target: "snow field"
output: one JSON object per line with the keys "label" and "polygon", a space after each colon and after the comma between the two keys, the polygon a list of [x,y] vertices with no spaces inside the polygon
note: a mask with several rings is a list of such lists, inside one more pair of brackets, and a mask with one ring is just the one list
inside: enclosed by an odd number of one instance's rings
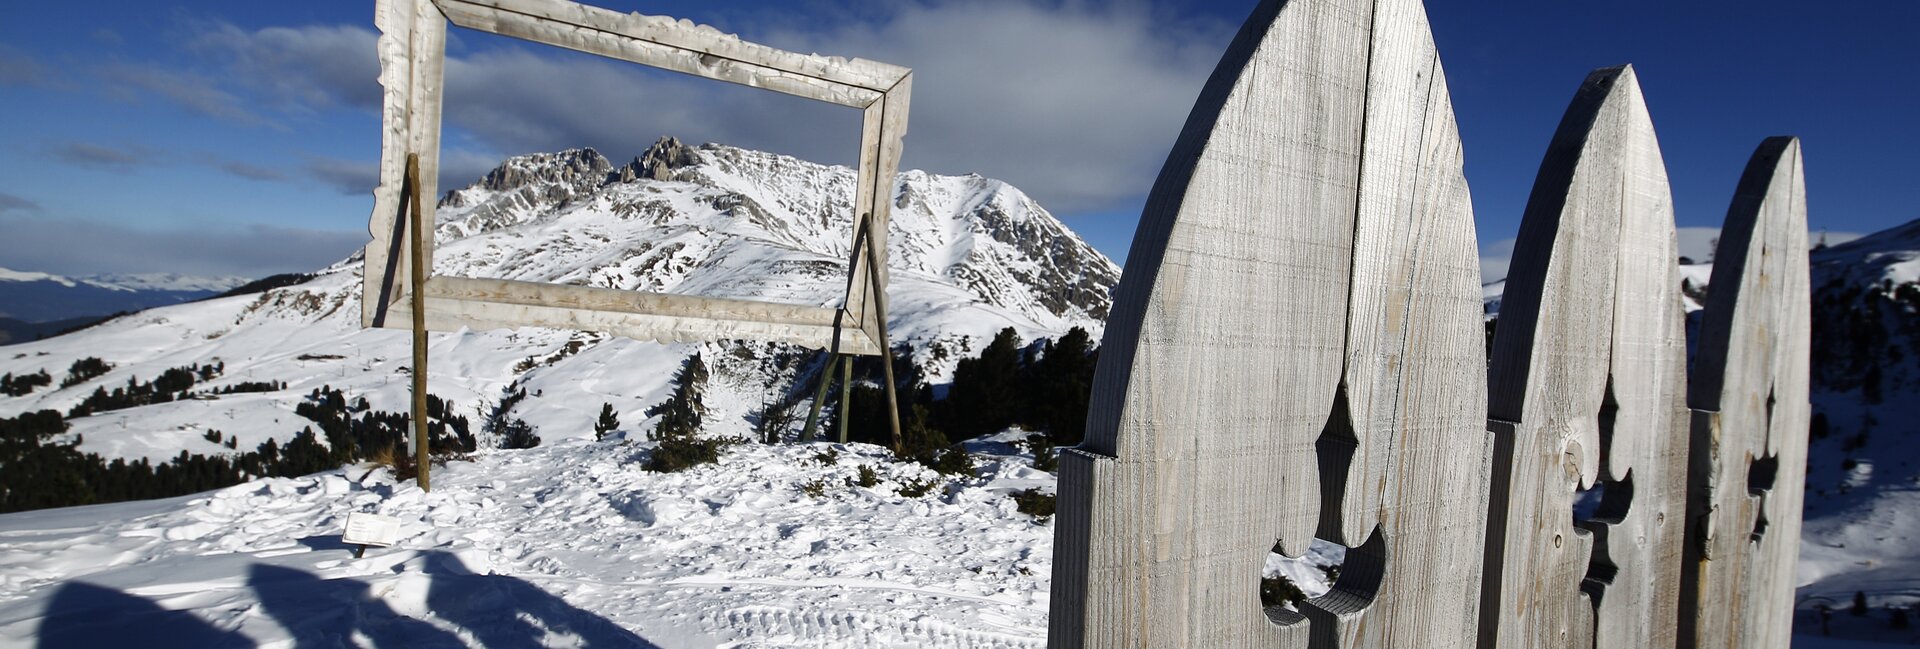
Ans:
{"label": "snow field", "polygon": [[[387,471],[357,468],[294,479],[266,479],[186,498],[0,516],[0,644],[32,644],[83,624],[100,634],[87,611],[111,613],[134,635],[161,610],[188,615],[219,638],[268,645],[450,640],[473,646],[837,647],[854,646],[1037,647],[1044,643],[1052,528],[1016,511],[1007,493],[1054,482],[1022,455],[985,455],[975,477],[947,481],[917,499],[897,493],[904,483],[940,478],[920,465],[893,462],[878,446],[824,444],[735,447],[720,463],[677,474],[646,473],[635,460],[649,443],[572,443],[515,452],[488,452],[435,470],[432,494],[392,481]],[[401,544],[354,559],[338,537],[350,511],[374,512],[407,520]],[[862,466],[872,467],[880,482],[870,489],[852,484]],[[77,589],[98,591],[81,610],[66,610]]]}

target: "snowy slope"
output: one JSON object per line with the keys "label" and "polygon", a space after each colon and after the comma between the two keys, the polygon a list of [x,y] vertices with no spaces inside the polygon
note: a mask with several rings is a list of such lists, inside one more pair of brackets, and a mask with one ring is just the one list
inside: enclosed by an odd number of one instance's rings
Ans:
{"label": "snowy slope", "polygon": [[[1813,326],[1814,413],[1825,418],[1825,437],[1812,440],[1800,571],[1802,608],[1825,603],[1837,609],[1847,608],[1856,592],[1865,592],[1872,607],[1920,605],[1920,403],[1912,397],[1920,391],[1920,220],[1856,240],[1816,251],[1812,254],[1814,299]],[[1891,639],[1920,645],[1920,630],[1890,631],[1885,610],[1876,610],[1864,619],[1841,613],[1834,618],[1836,636]],[[1816,420],[1813,433],[1820,437],[1823,426]]]}
{"label": "snowy slope", "polygon": [[[1025,456],[987,455],[978,476],[946,482],[919,497],[901,496],[901,485],[940,477],[916,464],[894,464],[885,450],[866,445],[744,445],[718,464],[679,474],[650,474],[630,459],[649,445],[575,441],[524,451],[491,451],[437,472],[430,495],[381,471],[348,470],[295,479],[268,479],[192,497],[0,516],[0,645],[209,647],[224,646],[341,646],[359,638],[380,646],[795,647],[901,646],[1010,648],[1043,646],[1052,528],[1016,510],[1007,492],[1052,484],[1052,475],[1033,470]],[[408,520],[399,545],[355,559],[338,538],[345,516],[352,511],[376,512]],[[862,465],[874,469],[880,481],[871,488],[850,483]]]}
{"label": "snowy slope", "polygon": [[[1016,510],[1010,491],[1053,488],[1053,478],[1010,444],[984,439],[976,474],[949,479],[865,445],[739,445],[718,464],[675,475],[643,472],[645,408],[663,400],[684,357],[699,352],[710,367],[704,435],[751,437],[760,410],[786,393],[809,394],[815,354],[762,343],[657,344],[573,332],[533,329],[432,335],[430,389],[476,420],[512,389],[530,394],[510,413],[535,425],[545,444],[526,451],[484,450],[436,471],[431,495],[364,466],[295,479],[267,479],[188,498],[0,515],[0,644],[214,646],[578,646],[749,647],[933,646],[1038,647],[1044,635],[1052,528]],[[591,149],[518,157],[441,200],[437,272],[829,305],[840,300],[850,240],[853,172],[719,145],[689,147],[667,140],[618,168]],[[313,425],[292,412],[308,391],[327,385],[388,412],[407,408],[407,335],[359,328],[360,261],[353,257],[296,286],[142,312],[64,337],[5,348],[0,373],[49,372],[57,382],[21,398],[0,398],[0,416],[72,407],[93,390],[153,378],[166,368],[219,362],[226,372],[201,390],[248,381],[285,381],[285,391],[214,396],[106,412],[71,420],[82,450],[119,458],[231,452],[202,437],[216,428],[245,450]],[[997,330],[1011,326],[1029,340],[1084,326],[1098,336],[1119,270],[1014,187],[985,178],[906,172],[899,178],[891,236],[891,329],[938,382]],[[401,545],[356,559],[337,540],[348,511],[379,512],[409,520]],[[90,356],[112,363],[111,372],[71,388],[55,389],[70,364]],[[606,401],[627,425],[607,442],[594,442],[590,422]],[[852,485],[862,465],[876,471],[875,487]]]}
{"label": "snowy slope", "polygon": [[0,268],[0,317],[35,323],[65,320],[89,316],[99,317],[121,312],[177,304],[214,295],[247,282],[247,278],[229,277],[214,278],[169,274],[98,275],[70,277],[45,273]]}
{"label": "snowy slope", "polygon": [[246,283],[249,279],[240,277],[209,277],[185,275],[176,273],[105,274],[70,277],[34,271],[17,271],[0,267],[0,282],[48,282],[71,288],[86,285],[104,289],[131,292],[144,290],[221,292]]}
{"label": "snowy slope", "polygon": [[[665,139],[632,163],[618,168],[590,149],[517,157],[441,201],[437,272],[832,306],[843,296],[851,230],[852,170],[718,145],[690,147]],[[0,417],[49,408],[66,411],[98,387],[150,380],[168,367],[223,362],[226,374],[206,387],[216,388],[244,381],[285,381],[285,391],[182,401],[102,413],[72,421],[84,452],[165,460],[184,450],[205,455],[228,451],[202,437],[210,427],[236,439],[240,450],[291,437],[313,422],[292,416],[292,408],[309,391],[327,385],[367,399],[375,410],[406,411],[409,343],[405,332],[361,330],[359,323],[360,264],[357,256],[321,271],[311,282],[266,292],[150,310],[60,338],[0,350],[0,373],[62,375],[75,360],[96,356],[114,365],[113,372],[80,385],[0,400]],[[896,343],[908,343],[935,383],[999,329],[1012,326],[1028,341],[1083,326],[1098,336],[1119,270],[1017,189],[979,176],[938,176],[915,171],[900,176],[891,234],[891,327]],[[714,405],[721,430],[738,435],[762,407],[789,391],[806,394],[817,356],[763,343],[667,345],[563,331],[529,329],[431,335],[429,389],[469,416],[490,409],[507,391],[524,387],[530,396],[509,413],[536,426],[547,441],[591,436],[590,422],[605,401],[628,423],[642,423],[644,409],[664,399],[672,372],[689,353],[703,349],[718,381],[739,386]]]}

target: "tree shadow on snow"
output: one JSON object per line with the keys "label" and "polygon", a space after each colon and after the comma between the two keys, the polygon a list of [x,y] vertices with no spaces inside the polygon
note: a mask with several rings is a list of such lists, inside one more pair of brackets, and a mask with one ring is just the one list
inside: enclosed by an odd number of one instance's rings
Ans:
{"label": "tree shadow on snow", "polygon": [[[326,649],[370,646],[379,649],[461,647],[538,647],[554,644],[592,649],[625,648],[660,649],[654,644],[597,614],[576,607],[530,583],[509,576],[474,574],[457,557],[441,552],[427,552],[416,575],[425,577],[424,615],[459,628],[457,633],[395,610],[386,599],[374,595],[369,584],[349,578],[327,579],[293,568],[256,564],[249,569],[248,584],[258,598],[260,610],[284,628],[296,649]],[[206,649],[253,648],[257,643],[241,634],[216,628],[194,612],[169,610],[141,597],[80,581],[61,585],[49,601],[37,631],[39,649],[85,649],[121,646]],[[395,585],[402,598],[409,584]]]}
{"label": "tree shadow on snow", "polygon": [[214,649],[254,647],[254,642],[241,635],[217,629],[190,612],[167,610],[148,600],[112,589],[79,582],[70,582],[61,586],[49,602],[38,630],[40,649],[82,649],[129,646],[164,648],[203,648]]}
{"label": "tree shadow on snow", "polygon": [[[425,602],[427,614],[461,628],[480,647],[538,647],[553,643],[590,648],[659,648],[599,615],[579,609],[525,581],[508,576],[475,574],[454,556],[441,552],[426,552],[421,573],[429,577]],[[297,649],[356,646],[353,640],[356,631],[382,649],[405,647],[462,647],[468,644],[447,630],[392,610],[385,600],[373,596],[367,583],[349,579],[326,579],[294,569],[255,564],[249,582],[265,610],[294,636]]]}
{"label": "tree shadow on snow", "polygon": [[455,556],[440,552],[429,552],[422,571],[432,577],[427,598],[428,608],[437,616],[460,626],[471,633],[482,647],[537,646],[549,633],[579,638],[579,647],[593,649],[620,648],[660,649],[655,645],[599,615],[576,607],[528,582],[508,576],[475,574]]}
{"label": "tree shadow on snow", "polygon": [[250,570],[248,583],[258,597],[262,610],[287,630],[297,649],[325,649],[360,646],[353,639],[357,631],[383,649],[405,647],[462,647],[467,646],[453,634],[420,620],[398,614],[383,600],[372,595],[368,584],[350,579],[325,579],[293,568],[256,564]]}

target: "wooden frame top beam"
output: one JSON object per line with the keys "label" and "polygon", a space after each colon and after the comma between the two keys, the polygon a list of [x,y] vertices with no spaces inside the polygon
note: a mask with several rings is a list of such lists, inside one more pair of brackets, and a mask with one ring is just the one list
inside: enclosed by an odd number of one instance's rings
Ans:
{"label": "wooden frame top beam", "polygon": [[700,26],[666,17],[623,13],[561,0],[434,0],[436,6],[456,25],[712,79],[720,80],[862,109],[880,100],[911,72],[907,68],[874,61],[795,53],[745,41],[707,26]]}

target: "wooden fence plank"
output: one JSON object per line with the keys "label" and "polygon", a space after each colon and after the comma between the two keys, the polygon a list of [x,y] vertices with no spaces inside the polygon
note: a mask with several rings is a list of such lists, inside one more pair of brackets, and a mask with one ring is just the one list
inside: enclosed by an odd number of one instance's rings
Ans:
{"label": "wooden fence plank", "polygon": [[[1673,647],[1671,618],[1677,606],[1686,466],[1685,335],[1671,195],[1652,123],[1632,67],[1598,69],[1583,82],[1548,149],[1523,220],[1502,305],[1490,369],[1489,416],[1503,451],[1494,468],[1503,491],[1494,493],[1487,548],[1488,574],[1482,602],[1482,647]],[[1603,485],[1605,496],[1594,519],[1574,524],[1574,491]]]}
{"label": "wooden fence plank", "polygon": [[1808,420],[1810,302],[1805,192],[1801,146],[1795,137],[1766,139],[1751,159],[1738,186],[1718,246],[1688,401],[1693,410],[1693,443],[1684,598],[1679,616],[1683,647],[1782,648],[1789,646],[1807,450]]}
{"label": "wooden fence plank", "polygon": [[[1488,437],[1482,430],[1483,375],[1474,236],[1451,107],[1422,8],[1416,0],[1269,0],[1257,8],[1210,79],[1149,198],[1106,333],[1084,445],[1063,454],[1050,641],[1056,647],[1467,647],[1473,642],[1478,585]],[[1303,606],[1306,617],[1263,614],[1257,598],[1259,576],[1270,547],[1301,555],[1316,533],[1353,547],[1335,592]]]}

